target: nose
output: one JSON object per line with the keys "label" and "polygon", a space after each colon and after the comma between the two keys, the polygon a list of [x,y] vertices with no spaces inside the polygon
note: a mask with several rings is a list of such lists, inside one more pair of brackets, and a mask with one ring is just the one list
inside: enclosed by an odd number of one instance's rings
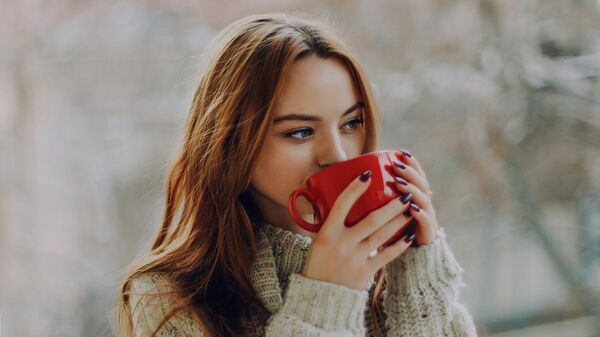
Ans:
{"label": "nose", "polygon": [[319,151],[318,156],[318,164],[321,169],[323,169],[333,165],[341,161],[344,161],[348,159],[348,153],[345,148],[341,137],[339,133],[335,131],[333,132],[329,132],[325,138],[323,139],[323,143],[318,147]]}

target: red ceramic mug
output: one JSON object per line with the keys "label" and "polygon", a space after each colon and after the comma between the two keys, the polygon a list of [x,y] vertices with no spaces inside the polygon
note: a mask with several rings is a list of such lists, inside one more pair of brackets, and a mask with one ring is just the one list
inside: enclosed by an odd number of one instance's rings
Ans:
{"label": "red ceramic mug", "polygon": [[[318,232],[325,219],[327,218],[332,207],[339,194],[356,178],[366,170],[371,170],[372,174],[368,189],[359,197],[348,213],[344,223],[347,227],[357,223],[372,211],[384,205],[401,194],[395,186],[395,174],[392,167],[394,160],[400,160],[401,152],[390,150],[382,150],[364,154],[336,164],[320,171],[309,177],[306,181],[307,188],[301,188],[292,192],[288,201],[288,209],[295,222],[302,228],[311,232]],[[312,206],[317,222],[313,224],[306,221],[299,215],[295,205],[299,196],[306,198]],[[383,246],[390,244],[405,235],[415,233],[416,220],[413,219],[395,233]]]}

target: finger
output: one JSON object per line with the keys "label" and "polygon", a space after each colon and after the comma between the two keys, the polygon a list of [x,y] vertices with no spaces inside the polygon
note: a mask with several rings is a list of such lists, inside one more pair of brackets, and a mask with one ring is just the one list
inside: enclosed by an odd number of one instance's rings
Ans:
{"label": "finger", "polygon": [[431,202],[431,198],[425,194],[425,192],[420,189],[416,186],[399,177],[396,177],[395,188],[401,193],[410,193],[413,195],[412,202],[417,204],[421,208],[431,213],[435,214],[435,211]]}
{"label": "finger", "polygon": [[415,185],[423,191],[429,192],[430,190],[429,185],[426,179],[414,168],[399,161],[394,161],[393,170],[396,175],[400,176],[409,182]]}
{"label": "finger", "polygon": [[421,245],[430,243],[434,241],[436,237],[436,232],[438,228],[437,222],[433,220],[430,214],[424,211],[419,210],[418,206],[416,207],[411,206],[410,211],[411,215],[417,220],[418,224],[416,229],[416,233],[418,238],[417,244]]}
{"label": "finger", "polygon": [[409,237],[408,235],[403,237],[399,240],[383,249],[376,255],[373,257],[368,258],[372,262],[372,266],[377,270],[393,260],[404,252],[409,248],[411,244],[414,239],[414,234]]}
{"label": "finger", "polygon": [[401,153],[398,156],[399,159],[413,167],[426,179],[427,176],[426,176],[425,172],[420,164],[416,158],[412,153],[405,149],[401,149]]}
{"label": "finger", "polygon": [[350,235],[347,236],[351,244],[355,245],[362,241],[395,217],[407,210],[409,203],[412,198],[412,194],[404,194],[391,200],[383,206],[371,212],[363,219],[349,229]]}
{"label": "finger", "polygon": [[371,178],[372,172],[368,169],[352,181],[346,187],[338,196],[333,204],[330,212],[322,227],[321,232],[328,233],[332,232],[336,233],[340,231],[345,227],[344,224],[346,217],[352,207],[357,200],[367,189],[372,179]]}
{"label": "finger", "polygon": [[[380,248],[384,244],[391,239],[393,235],[399,231],[405,226],[409,223],[412,218],[409,211],[408,216],[402,214],[394,218],[369,236],[359,243],[358,248],[358,253],[366,257],[372,250]],[[409,207],[408,203],[405,208]]]}

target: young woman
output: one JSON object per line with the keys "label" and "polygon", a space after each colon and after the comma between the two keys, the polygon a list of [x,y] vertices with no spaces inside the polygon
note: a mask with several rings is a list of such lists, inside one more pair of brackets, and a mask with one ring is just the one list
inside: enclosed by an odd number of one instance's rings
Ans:
{"label": "young woman", "polygon": [[[344,227],[343,221],[353,203],[370,183],[368,171],[350,183],[339,197],[318,234],[305,232],[293,221],[287,209],[288,196],[315,172],[341,161],[376,150],[379,118],[367,76],[347,48],[325,25],[298,15],[267,14],[247,16],[229,25],[211,44],[207,61],[189,113],[182,148],[167,177],[165,218],[149,253],[130,268],[121,289],[118,311],[118,331],[121,336],[386,336],[476,336],[476,332],[471,316],[457,300],[462,270],[446,243],[444,232],[438,225],[426,176],[415,157],[405,150],[395,168],[402,197],[377,209],[353,227]],[[415,219],[418,224],[416,235],[382,248],[382,244],[403,225]],[[298,207],[307,220],[312,220],[312,208],[306,202]]]}

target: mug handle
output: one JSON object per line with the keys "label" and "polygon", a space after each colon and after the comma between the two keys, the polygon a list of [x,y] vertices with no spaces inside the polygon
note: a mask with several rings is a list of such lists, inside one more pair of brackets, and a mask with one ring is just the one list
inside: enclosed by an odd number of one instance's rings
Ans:
{"label": "mug handle", "polygon": [[300,189],[296,190],[290,195],[288,205],[288,209],[293,218],[298,225],[304,229],[311,232],[318,232],[320,227],[320,223],[312,224],[304,220],[298,213],[296,207],[296,201],[298,196],[303,196],[310,202],[314,209],[314,198],[309,190],[305,188]]}

